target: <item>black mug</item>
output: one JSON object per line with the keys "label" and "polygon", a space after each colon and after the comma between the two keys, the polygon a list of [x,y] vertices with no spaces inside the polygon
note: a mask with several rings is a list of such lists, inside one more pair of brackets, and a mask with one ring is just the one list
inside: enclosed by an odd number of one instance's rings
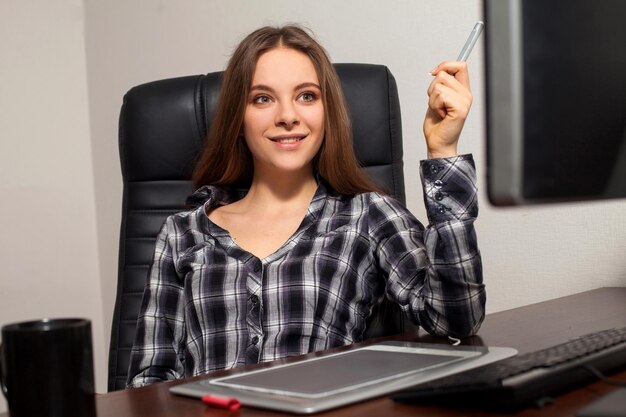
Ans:
{"label": "black mug", "polygon": [[66,319],[47,319],[6,325],[2,329],[2,345],[0,349],[0,380],[3,392],[7,399],[11,417],[96,417],[95,403],[91,324],[89,320],[68,318]]}

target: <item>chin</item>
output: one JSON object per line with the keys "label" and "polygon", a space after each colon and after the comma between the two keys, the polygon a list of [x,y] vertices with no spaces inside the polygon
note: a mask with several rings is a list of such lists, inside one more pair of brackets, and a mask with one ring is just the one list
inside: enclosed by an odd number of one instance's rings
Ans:
{"label": "chin", "polygon": [[281,162],[283,163],[277,163],[273,165],[273,168],[278,171],[282,172],[286,174],[294,174],[304,172],[308,172],[313,173],[312,163],[297,162],[289,163]]}
{"label": "chin", "polygon": [[309,166],[277,166],[277,168],[281,171],[286,173],[290,173],[294,174],[304,172],[308,172],[312,173],[313,169]]}

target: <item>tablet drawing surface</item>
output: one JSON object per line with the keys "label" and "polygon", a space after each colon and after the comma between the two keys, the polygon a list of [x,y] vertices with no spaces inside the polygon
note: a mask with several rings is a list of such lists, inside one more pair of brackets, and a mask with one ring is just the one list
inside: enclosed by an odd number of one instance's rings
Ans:
{"label": "tablet drawing surface", "polygon": [[243,405],[302,414],[314,413],[382,395],[507,358],[518,353],[515,349],[503,347],[452,346],[448,345],[393,341],[388,341],[340,352],[325,354],[302,360],[277,364],[259,369],[245,370],[228,375],[186,382],[171,387],[170,391],[175,394],[201,398],[206,394],[237,398]]}
{"label": "tablet drawing surface", "polygon": [[458,354],[448,354],[444,351],[417,349],[406,350],[389,347],[372,346],[373,347],[291,364],[284,366],[211,380],[212,384],[265,392],[273,392],[289,395],[305,397],[317,397],[326,396],[399,377],[418,371],[422,371],[482,354],[475,351]]}

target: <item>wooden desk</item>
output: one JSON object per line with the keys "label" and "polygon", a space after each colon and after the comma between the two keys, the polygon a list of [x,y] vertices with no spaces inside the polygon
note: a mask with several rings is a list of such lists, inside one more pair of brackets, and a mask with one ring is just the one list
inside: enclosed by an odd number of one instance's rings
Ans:
{"label": "wooden desk", "polygon": [[[482,343],[486,345],[515,347],[522,353],[540,349],[563,342],[580,335],[607,328],[626,326],[626,287],[598,289],[566,297],[488,315],[477,337],[468,339],[468,343]],[[204,406],[199,400],[169,394],[168,388],[179,381],[159,384],[132,390],[114,392],[97,396],[98,417],[144,417],[253,416],[287,416],[287,414],[243,407],[236,413]],[[344,417],[359,416],[413,416],[417,415],[440,416],[494,416],[499,414],[480,411],[464,411],[434,407],[421,407],[397,404],[387,397],[380,398],[314,415],[323,417],[338,416]],[[553,404],[542,409],[528,408],[512,416],[574,416],[578,410],[615,388],[601,382],[597,382],[558,397]],[[443,341],[421,333],[417,335],[401,335],[386,339],[428,342]],[[617,375],[622,378],[626,377],[626,370]],[[211,375],[226,374],[234,371],[225,371]]]}

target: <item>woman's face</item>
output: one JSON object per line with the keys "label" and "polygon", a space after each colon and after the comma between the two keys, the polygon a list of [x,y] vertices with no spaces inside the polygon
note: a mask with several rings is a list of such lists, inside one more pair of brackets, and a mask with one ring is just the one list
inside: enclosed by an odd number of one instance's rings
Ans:
{"label": "woman's face", "polygon": [[264,171],[276,174],[284,174],[300,172],[307,170],[312,173],[311,162],[319,150],[324,136],[324,110],[318,78],[313,64],[307,55],[293,49],[278,47],[261,55],[257,62],[247,103],[244,118],[244,133],[246,142],[253,156],[255,175]]}

